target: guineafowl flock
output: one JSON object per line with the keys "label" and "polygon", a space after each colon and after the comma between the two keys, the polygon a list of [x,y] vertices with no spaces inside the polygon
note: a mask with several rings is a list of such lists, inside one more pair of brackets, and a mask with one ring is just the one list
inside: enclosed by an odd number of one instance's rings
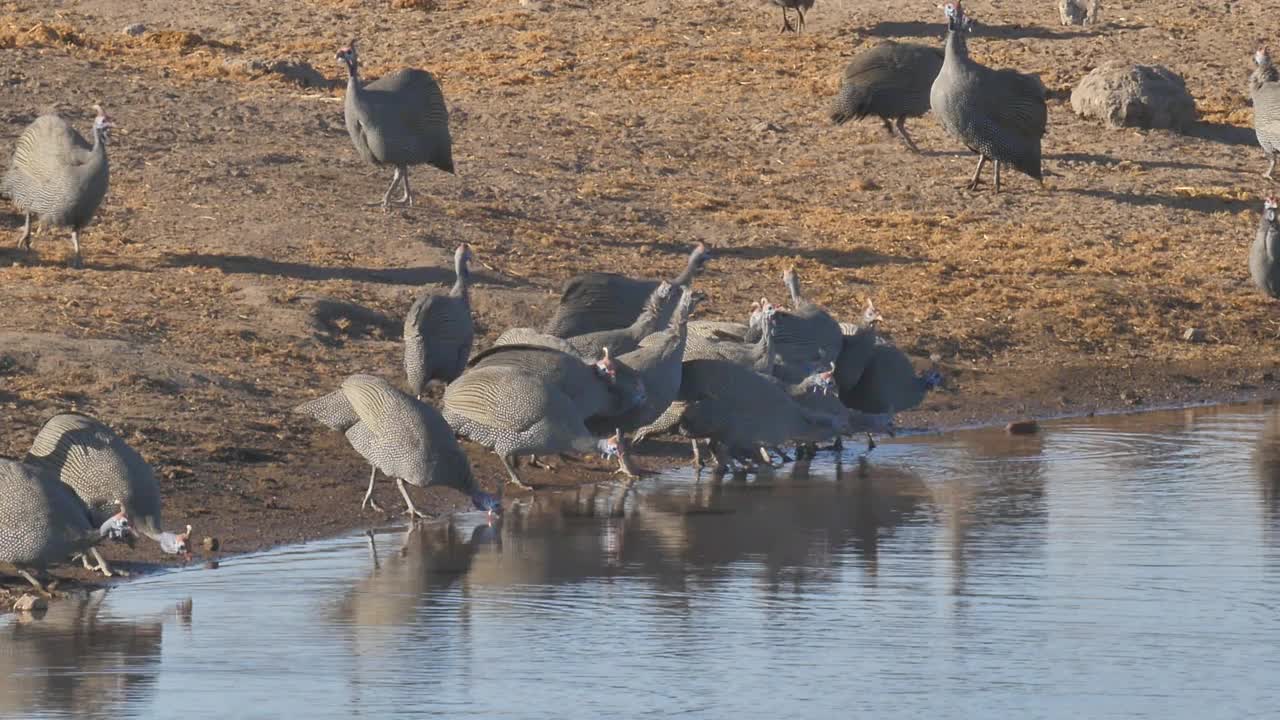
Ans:
{"label": "guineafowl flock", "polygon": [[[696,319],[694,314],[706,295],[693,287],[716,253],[700,242],[691,249],[683,272],[668,279],[592,271],[569,279],[545,324],[505,330],[491,347],[475,353],[470,246],[461,243],[454,254],[455,284],[446,292],[424,292],[406,309],[403,338],[403,386],[370,374],[351,374],[332,392],[300,401],[293,411],[343,435],[372,469],[361,506],[381,511],[372,497],[378,472],[395,481],[410,518],[422,517],[406,487],[445,486],[464,494],[474,509],[500,515],[504,486],[527,490],[520,464],[543,464],[563,454],[595,454],[617,459],[619,473],[639,475],[631,449],[664,432],[685,437],[700,468],[708,458],[718,471],[745,471],[799,454],[810,455],[853,435],[866,436],[869,452],[877,434],[893,433],[895,414],[915,408],[943,379],[933,368],[922,373],[880,331],[881,316],[872,302],[849,318],[806,297],[798,270],[789,266],[780,279],[786,305],[759,298],[736,320]],[[74,558],[105,575],[119,574],[98,551],[99,543],[150,538],[166,553],[188,557],[191,525],[179,534],[163,528],[159,485],[147,461],[106,424],[85,415],[64,412],[48,420],[23,460],[0,459],[0,566],[10,567],[40,592],[47,592],[38,573]],[[1002,165],[1042,182],[1042,142],[1047,130],[1046,90],[1036,76],[984,66],[969,56],[967,41],[975,26],[959,2],[945,4],[946,35],[942,47],[886,41],[864,51],[847,65],[828,115],[836,125],[874,115],[913,152],[919,152],[904,123],[931,111],[947,134],[979,157],[968,188],[977,189],[985,163],[993,163],[993,190],[1000,193]],[[454,173],[448,112],[441,86],[430,72],[407,68],[362,85],[356,40],[335,54],[348,73],[343,115],[356,154],[370,165],[392,168],[391,184],[376,205],[414,204],[408,171],[419,164]],[[110,118],[96,105],[90,143],[57,115],[41,115],[20,135],[0,192],[25,219],[18,246],[30,252],[33,214],[46,226],[69,229],[75,268],[82,265],[80,238],[108,192]],[[1250,80],[1258,141],[1268,158],[1267,179],[1280,156],[1280,75],[1263,47]],[[1280,225],[1276,198],[1268,196],[1249,256],[1250,278],[1263,293],[1280,298]],[[508,474],[494,495],[482,491],[462,445],[470,443],[494,451]],[[782,31],[800,31],[815,0],[769,0],[783,13]],[[432,382],[445,385],[437,403],[427,402]]]}

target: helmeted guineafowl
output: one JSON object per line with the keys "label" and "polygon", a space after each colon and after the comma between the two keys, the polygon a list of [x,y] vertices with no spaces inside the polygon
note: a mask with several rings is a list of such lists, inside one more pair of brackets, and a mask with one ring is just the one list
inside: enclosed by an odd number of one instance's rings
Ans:
{"label": "helmeted guineafowl", "polygon": [[588,418],[587,427],[596,435],[604,435],[614,430],[618,438],[619,471],[634,477],[635,471],[628,459],[627,435],[658,419],[676,399],[681,382],[682,368],[687,338],[688,319],[698,299],[695,291],[685,288],[681,292],[678,306],[669,328],[646,338],[643,346],[620,356],[619,361],[622,365],[638,373],[644,384],[645,400],[625,413],[603,418]]}
{"label": "helmeted guineafowl", "polygon": [[45,588],[31,573],[65,561],[74,554],[86,552],[105,539],[124,540],[132,536],[132,529],[126,514],[121,510],[100,525],[93,524],[87,507],[71,489],[41,469],[9,459],[0,459],[0,564],[11,566],[40,592],[47,595]]}
{"label": "helmeted guineafowl", "polygon": [[[774,325],[773,350],[777,358],[772,372],[787,383],[799,382],[817,367],[826,365],[837,357],[843,345],[843,335],[838,322],[823,309],[805,298],[801,292],[799,278],[794,268],[790,267],[784,271],[783,280],[792,298],[792,306],[790,310],[776,312],[772,318]],[[758,330],[754,329],[747,339],[756,340]]]}
{"label": "helmeted guineafowl", "polygon": [[397,202],[413,207],[413,199],[408,178],[408,166],[426,164],[450,173],[454,172],[447,107],[439,84],[430,73],[419,69],[405,68],[362,86],[358,77],[359,66],[355,39],[337,52],[337,58],[345,63],[348,71],[348,81],[344,107],[345,122],[356,151],[362,159],[379,167],[389,165],[394,167],[393,179],[381,201],[384,211],[391,203],[391,192],[402,182],[403,194]]}
{"label": "helmeted guineafowl", "polygon": [[839,431],[835,420],[825,413],[812,411],[795,402],[784,384],[735,364],[717,360],[695,360],[684,362],[679,399],[686,404],[678,422],[681,432],[693,439],[704,438],[710,440],[719,465],[724,467],[726,457],[755,456],[760,448],[781,446],[795,440],[813,440],[835,435]]}
{"label": "helmeted guineafowl", "polygon": [[374,481],[379,470],[389,477],[394,478],[407,506],[406,514],[412,517],[425,517],[415,507],[404,486],[405,482],[421,487],[437,485],[455,488],[468,496],[476,508],[493,513],[502,511],[499,500],[479,490],[468,461],[449,426],[437,410],[398,390],[381,378],[358,374],[347,377],[339,390],[296,407],[294,412],[312,417],[328,427],[344,433],[352,446],[372,467],[369,485],[361,507],[368,505],[380,510],[372,499]]}
{"label": "helmeted guineafowl", "polygon": [[[566,283],[554,315],[545,328],[546,334],[567,338],[601,330],[617,329],[629,326],[641,313],[648,298],[659,285],[660,281],[635,279],[618,274],[597,272],[575,276]],[[689,287],[711,256],[710,250],[700,242],[690,253],[686,266],[682,273],[668,282],[675,287]],[[658,327],[666,326],[674,309],[674,303],[668,305],[663,315],[658,318]]]}
{"label": "helmeted guineafowl", "polygon": [[617,377],[616,362],[607,356],[591,366],[572,355],[537,346],[512,345],[493,348],[475,357],[467,371],[446,388],[442,406],[443,415],[455,432],[496,452],[508,472],[510,483],[526,489],[514,466],[517,457],[568,452],[588,453],[598,451],[608,457],[616,453],[617,438],[597,439],[585,425],[591,416],[621,413],[645,400],[642,382],[633,386],[632,396],[619,401],[612,390]]}
{"label": "helmeted guineafowl", "polygon": [[884,41],[854,57],[844,69],[839,92],[832,106],[830,117],[837,126],[851,120],[860,120],[869,115],[879,116],[890,135],[894,135],[895,121],[898,134],[912,152],[920,152],[904,127],[906,118],[922,116],[930,110],[930,89],[942,65],[944,53],[938,48],[915,44]]}
{"label": "helmeted guineafowl", "polygon": [[[162,520],[160,488],[150,465],[131,447],[110,428],[96,419],[81,414],[65,413],[50,418],[39,431],[25,460],[27,464],[45,471],[71,488],[88,507],[93,525],[99,526],[119,512],[121,502],[137,533],[156,541],[164,553],[185,555],[189,552],[190,524],[182,534],[165,531]],[[110,577],[112,570],[95,548],[92,552],[98,562],[97,569]]]}
{"label": "helmeted guineafowl", "polygon": [[1256,68],[1250,79],[1250,88],[1254,109],[1254,127],[1259,144],[1268,158],[1269,163],[1264,178],[1273,179],[1273,172],[1280,153],[1280,73],[1274,65],[1267,49],[1263,46],[1255,54]]}
{"label": "helmeted guineafowl", "polygon": [[859,323],[839,323],[843,335],[841,349],[836,359],[834,378],[835,386],[840,390],[852,389],[860,379],[872,357],[878,340],[876,324],[883,318],[869,297]]}
{"label": "helmeted guineafowl", "polygon": [[[815,0],[769,0],[770,4],[782,9],[783,23],[779,32],[797,32],[802,31],[805,25],[805,11],[810,10],[815,5]],[[793,26],[788,15],[788,10],[794,10],[798,18],[797,23]]]}
{"label": "helmeted guineafowl", "polygon": [[972,21],[966,18],[960,2],[946,3],[945,10],[948,21],[944,63],[931,88],[930,98],[932,111],[946,131],[981,156],[968,188],[977,189],[982,168],[988,159],[994,161],[994,188],[999,193],[1001,163],[1012,165],[1018,171],[1042,181],[1041,140],[1047,129],[1047,110],[1044,86],[1037,77],[1010,70],[996,70],[980,65],[969,57],[965,38],[972,28]]}
{"label": "helmeted guineafowl", "polygon": [[79,238],[81,232],[92,220],[109,187],[109,166],[106,149],[111,121],[98,105],[94,105],[96,115],[93,125],[93,143],[89,143],[58,115],[43,115],[35,119],[19,137],[9,169],[0,184],[0,194],[8,197],[25,216],[24,227],[17,244],[19,248],[31,249],[31,215],[37,215],[44,226],[70,227],[73,252],[72,267],[82,267]]}
{"label": "helmeted guineafowl", "polygon": [[437,379],[447,383],[457,378],[465,369],[474,341],[474,328],[469,295],[470,273],[468,264],[471,258],[470,247],[464,243],[455,250],[454,260],[456,279],[452,289],[446,294],[431,292],[420,295],[411,306],[404,320],[404,366],[410,391],[420,398],[430,380]]}
{"label": "helmeted guineafowl", "polygon": [[1249,251],[1249,265],[1251,277],[1255,286],[1273,298],[1280,298],[1280,222],[1277,197],[1272,196],[1265,199],[1263,213],[1256,234]]}
{"label": "helmeted guineafowl", "polygon": [[943,379],[936,369],[917,375],[908,357],[900,349],[880,338],[858,382],[853,388],[840,390],[841,401],[848,407],[870,415],[887,415],[891,418],[895,413],[912,409],[920,404],[928,391],[939,386]]}

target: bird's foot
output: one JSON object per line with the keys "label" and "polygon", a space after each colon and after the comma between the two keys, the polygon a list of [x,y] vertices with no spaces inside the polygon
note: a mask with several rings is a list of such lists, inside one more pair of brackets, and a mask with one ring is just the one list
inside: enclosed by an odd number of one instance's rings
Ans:
{"label": "bird's foot", "polygon": [[506,483],[510,486],[514,486],[518,490],[528,491],[532,492],[535,488],[519,480],[510,477]]}
{"label": "bird's foot", "polygon": [[421,519],[425,520],[430,518],[429,516],[422,513],[415,508],[408,508],[402,513],[414,520]]}
{"label": "bird's foot", "polygon": [[78,254],[74,254],[68,262],[68,267],[72,269],[83,269],[84,266],[82,257]]}
{"label": "bird's foot", "polygon": [[531,467],[552,471],[556,470],[556,466],[541,460],[536,456],[532,456],[528,462]]}
{"label": "bird's foot", "polygon": [[371,496],[365,498],[364,502],[362,502],[361,508],[362,510],[368,507],[377,512],[385,512],[373,499]]}

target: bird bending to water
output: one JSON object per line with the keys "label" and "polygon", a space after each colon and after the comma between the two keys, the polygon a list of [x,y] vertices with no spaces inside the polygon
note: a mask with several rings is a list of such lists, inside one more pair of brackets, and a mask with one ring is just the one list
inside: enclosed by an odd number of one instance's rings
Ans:
{"label": "bird bending to water", "polygon": [[993,70],[977,63],[969,57],[965,38],[972,28],[972,20],[966,19],[960,1],[944,6],[948,22],[944,63],[931,87],[930,100],[932,110],[945,130],[981,157],[968,187],[972,191],[979,185],[982,168],[988,159],[994,161],[994,189],[999,193],[1001,164],[1007,164],[1038,181],[1042,180],[1041,141],[1047,127],[1047,111],[1044,86],[1037,77],[1010,70]]}
{"label": "bird bending to water", "polygon": [[391,195],[398,184],[403,186],[402,196],[394,202],[414,206],[408,176],[408,166],[426,164],[454,174],[447,107],[439,84],[430,73],[419,69],[405,68],[362,86],[358,76],[359,65],[355,39],[346,46],[335,55],[348,67],[348,83],[344,106],[345,121],[355,149],[362,159],[377,166],[392,165],[394,169],[392,180],[380,203],[384,211],[392,204]]}
{"label": "bird bending to water", "polygon": [[64,561],[73,554],[86,552],[104,540],[126,541],[133,536],[132,525],[123,511],[118,512],[99,525],[93,525],[89,510],[71,489],[40,468],[8,459],[0,459],[0,564],[10,565],[42,595],[50,595],[43,584],[32,574]]}
{"label": "bird bending to water", "polygon": [[345,380],[339,390],[297,407],[294,412],[312,417],[332,429],[345,433],[353,448],[370,463],[372,469],[368,487],[361,507],[368,505],[379,511],[371,496],[378,470],[394,478],[407,506],[405,513],[413,517],[427,517],[416,509],[404,486],[405,482],[421,487],[436,485],[451,487],[464,493],[471,499],[475,508],[492,513],[501,512],[500,501],[479,489],[468,461],[449,426],[435,409],[398,390],[380,378],[367,375],[352,375]]}
{"label": "bird bending to water", "polygon": [[[181,534],[163,530],[160,488],[151,467],[140,454],[107,426],[94,418],[74,413],[63,413],[50,418],[38,433],[25,459],[27,464],[45,471],[69,487],[87,505],[92,525],[99,526],[118,513],[121,504],[137,532],[156,542],[165,554],[188,555],[191,525]],[[84,564],[109,576],[124,573],[112,569],[95,547],[89,550],[99,564],[91,567],[86,556]]]}
{"label": "bird bending to water", "polygon": [[82,267],[79,238],[81,232],[92,220],[108,189],[110,175],[106,149],[112,122],[99,105],[94,105],[93,144],[89,143],[58,115],[42,115],[30,124],[19,137],[9,169],[0,184],[0,193],[8,197],[26,218],[16,246],[29,250],[31,246],[31,217],[36,214],[43,225],[70,227],[73,252],[71,267]]}

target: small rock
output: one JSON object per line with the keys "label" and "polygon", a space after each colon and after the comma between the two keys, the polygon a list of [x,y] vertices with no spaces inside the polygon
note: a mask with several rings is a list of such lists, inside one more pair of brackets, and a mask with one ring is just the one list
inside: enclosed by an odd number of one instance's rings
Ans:
{"label": "small rock", "polygon": [[269,70],[284,77],[302,87],[326,87],[329,83],[328,79],[307,62],[302,60],[291,59],[276,61],[270,65]]}
{"label": "small rock", "polygon": [[1021,420],[1011,422],[1006,425],[1006,431],[1012,435],[1028,435],[1038,433],[1038,423],[1034,420]]}
{"label": "small rock", "polygon": [[1099,118],[1111,128],[1132,127],[1186,131],[1196,122],[1195,102],[1181,77],[1163,66],[1137,65],[1113,61],[1097,67],[1082,79],[1071,93],[1071,107],[1079,116]]}
{"label": "small rock", "polygon": [[783,133],[787,131],[781,126],[771,122],[763,121],[752,126],[753,131],[760,133],[770,132],[775,133]]}
{"label": "small rock", "polygon": [[123,33],[128,36],[135,37],[142,36],[146,31],[146,27],[141,23],[134,23],[127,26],[123,29]]}
{"label": "small rock", "polygon": [[1264,381],[1274,381],[1275,377],[1273,372],[1264,372],[1260,378]]}
{"label": "small rock", "polygon": [[1206,336],[1203,329],[1192,327],[1188,327],[1182,335],[1182,340],[1194,343],[1201,343],[1205,342]]}
{"label": "small rock", "polygon": [[217,552],[220,548],[220,542],[218,538],[206,536],[202,541],[202,546],[205,551],[210,552]]}
{"label": "small rock", "polygon": [[1121,391],[1120,399],[1131,404],[1135,404],[1141,401],[1141,397],[1136,391],[1130,390]]}
{"label": "small rock", "polygon": [[48,606],[47,600],[40,596],[28,593],[21,596],[14,604],[14,611],[19,612],[35,612],[47,610]]}
{"label": "small rock", "polygon": [[214,560],[210,560],[204,564],[204,568],[207,569],[214,570],[219,569],[220,563]]}

